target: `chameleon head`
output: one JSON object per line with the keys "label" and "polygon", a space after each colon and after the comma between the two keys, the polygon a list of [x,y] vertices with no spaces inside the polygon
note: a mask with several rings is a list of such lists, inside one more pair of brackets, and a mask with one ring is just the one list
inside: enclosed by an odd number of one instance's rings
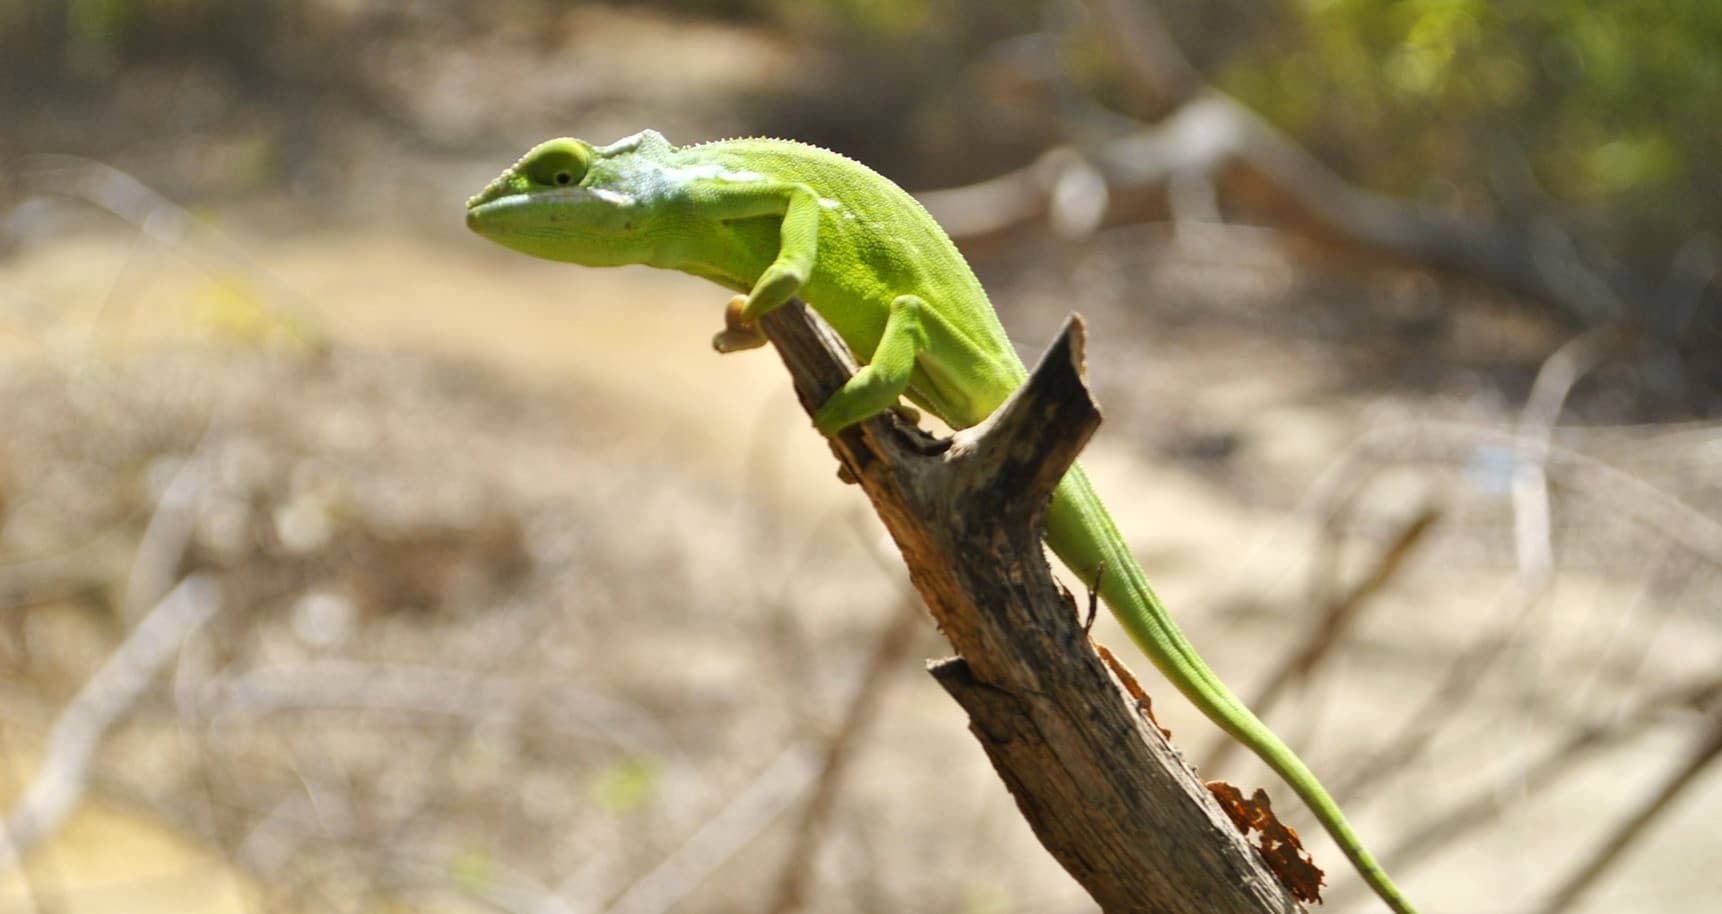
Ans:
{"label": "chameleon head", "polygon": [[632,195],[607,188],[594,170],[594,150],[587,142],[561,137],[539,144],[467,201],[466,222],[471,230],[501,245],[535,256],[593,266],[615,265],[640,262],[635,229],[640,221]]}

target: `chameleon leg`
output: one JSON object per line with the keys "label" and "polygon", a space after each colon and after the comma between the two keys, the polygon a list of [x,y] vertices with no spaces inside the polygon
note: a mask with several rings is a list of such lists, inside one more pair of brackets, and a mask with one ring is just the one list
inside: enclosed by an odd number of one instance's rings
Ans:
{"label": "chameleon leg", "polygon": [[758,319],[788,301],[808,281],[815,263],[818,243],[819,197],[805,184],[734,185],[701,201],[727,219],[737,220],[780,215],[778,254],[760,275],[747,295],[734,297],[725,309],[725,329],[713,336],[712,344],[719,353],[726,353],[761,347],[767,341],[756,325]]}
{"label": "chameleon leg", "polygon": [[742,324],[750,324],[785,303],[805,285],[812,273],[817,253],[820,207],[818,195],[809,186],[796,184],[788,186],[780,233],[779,251],[776,257],[760,276],[747,296],[740,316]]}
{"label": "chameleon leg", "polygon": [[820,407],[814,421],[818,430],[828,437],[843,428],[871,417],[894,406],[908,388],[918,355],[929,347],[923,316],[929,306],[917,296],[905,295],[893,300],[881,338],[870,361]]}

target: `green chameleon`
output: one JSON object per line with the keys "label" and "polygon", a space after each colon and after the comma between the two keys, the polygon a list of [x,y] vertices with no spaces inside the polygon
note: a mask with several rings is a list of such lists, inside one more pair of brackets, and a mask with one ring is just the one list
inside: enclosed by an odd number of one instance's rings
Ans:
{"label": "green chameleon", "polygon": [[[603,147],[564,137],[534,147],[467,203],[466,222],[473,231],[506,247],[539,257],[591,266],[642,264],[697,275],[739,292],[726,309],[726,328],[712,342],[721,353],[764,345],[756,320],[799,294],[834,328],[864,366],[817,410],[813,423],[827,437],[909,399],[958,429],[975,425],[1000,406],[1028,375],[979,282],[952,242],[925,209],[896,184],[853,160],[815,146],[777,139],[733,139],[679,148],[651,129]],[[1337,805],[1303,761],[1243,704],[1205,664],[1158,599],[1079,465],[1059,483],[1045,520],[1045,542],[1090,588],[1101,568],[1100,594],[1147,656],[1204,714],[1262,758],[1298,793],[1374,891],[1398,914],[1415,911],[1364,847]]]}

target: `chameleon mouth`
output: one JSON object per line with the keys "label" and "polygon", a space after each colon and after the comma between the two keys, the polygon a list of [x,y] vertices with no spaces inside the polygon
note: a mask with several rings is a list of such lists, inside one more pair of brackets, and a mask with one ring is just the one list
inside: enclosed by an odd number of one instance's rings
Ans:
{"label": "chameleon mouth", "polygon": [[533,194],[513,192],[506,188],[488,188],[484,192],[467,200],[465,219],[468,229],[484,236],[503,229],[512,221],[519,221],[510,217],[521,212],[533,199]]}
{"label": "chameleon mouth", "polygon": [[466,206],[466,222],[469,228],[477,231],[487,216],[508,208],[515,202],[512,198],[522,196],[517,194],[494,194],[491,188],[487,188],[484,192],[468,199]]}
{"label": "chameleon mouth", "polygon": [[577,208],[594,200],[606,199],[602,194],[577,187],[530,190],[521,190],[499,180],[467,201],[465,221],[468,228],[480,234],[501,230],[511,223],[550,223],[571,221]]}
{"label": "chameleon mouth", "polygon": [[483,194],[471,198],[467,201],[466,208],[469,213],[481,211],[497,211],[517,206],[525,202],[530,195],[523,193],[506,193],[502,194]]}

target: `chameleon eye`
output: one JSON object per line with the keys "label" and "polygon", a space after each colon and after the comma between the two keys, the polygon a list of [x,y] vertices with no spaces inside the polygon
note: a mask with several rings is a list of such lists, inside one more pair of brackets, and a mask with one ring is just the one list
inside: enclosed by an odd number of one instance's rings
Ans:
{"label": "chameleon eye", "polygon": [[590,150],[578,141],[570,139],[559,139],[546,142],[533,149],[522,161],[518,169],[532,183],[541,186],[555,186],[564,187],[578,184],[586,174],[590,155]]}

